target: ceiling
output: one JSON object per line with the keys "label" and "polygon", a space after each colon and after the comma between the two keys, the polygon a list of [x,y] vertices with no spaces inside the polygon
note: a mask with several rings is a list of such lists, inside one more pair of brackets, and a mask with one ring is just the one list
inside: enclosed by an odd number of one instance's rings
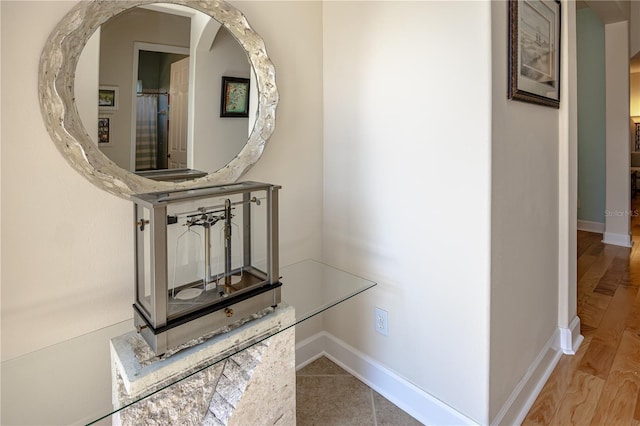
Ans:
{"label": "ceiling", "polygon": [[[580,9],[588,7],[592,9],[600,18],[604,24],[608,24],[628,20],[630,19],[630,0],[576,0],[576,8]],[[640,72],[640,57],[635,57],[630,60],[630,73],[635,73]]]}
{"label": "ceiling", "polygon": [[575,7],[579,8],[588,7],[595,11],[604,24],[608,24],[628,20],[630,15],[630,0],[578,0]]}

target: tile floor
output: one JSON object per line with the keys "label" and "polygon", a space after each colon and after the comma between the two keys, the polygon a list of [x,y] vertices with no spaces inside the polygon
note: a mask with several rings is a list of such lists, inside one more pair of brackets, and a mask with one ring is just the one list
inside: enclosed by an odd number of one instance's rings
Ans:
{"label": "tile floor", "polygon": [[297,372],[297,426],[304,426],[312,425],[321,426],[368,425],[375,426],[412,426],[421,424],[389,401],[325,357],[321,357]]}

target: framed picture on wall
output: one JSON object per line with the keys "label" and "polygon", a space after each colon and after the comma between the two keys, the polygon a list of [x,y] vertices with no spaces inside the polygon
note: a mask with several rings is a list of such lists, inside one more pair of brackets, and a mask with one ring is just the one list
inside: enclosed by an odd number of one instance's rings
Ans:
{"label": "framed picture on wall", "polygon": [[560,101],[560,58],[561,6],[559,0],[509,0],[508,7],[509,14],[508,35],[508,99],[538,104],[559,109]]}
{"label": "framed picture on wall", "polygon": [[111,122],[109,117],[98,117],[98,146],[106,146],[111,145],[110,130],[110,126]]}
{"label": "framed picture on wall", "polygon": [[248,117],[249,107],[249,96],[250,80],[245,78],[228,77],[224,76],[222,77],[221,108],[220,117]]}
{"label": "framed picture on wall", "polygon": [[100,111],[115,111],[118,109],[119,93],[119,88],[116,86],[99,86],[98,106]]}

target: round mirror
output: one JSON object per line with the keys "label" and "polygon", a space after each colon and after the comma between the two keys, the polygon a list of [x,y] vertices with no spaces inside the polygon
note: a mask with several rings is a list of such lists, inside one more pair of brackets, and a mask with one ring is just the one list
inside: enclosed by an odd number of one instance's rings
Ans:
{"label": "round mirror", "polygon": [[274,67],[267,55],[263,40],[252,29],[241,12],[225,2],[176,0],[166,4],[151,0],[129,2],[81,2],[68,13],[53,31],[43,51],[40,66],[40,94],[41,108],[49,133],[70,164],[96,185],[112,193],[126,198],[133,193],[162,191],[234,182],[258,160],[275,125],[275,111],[278,100]]}

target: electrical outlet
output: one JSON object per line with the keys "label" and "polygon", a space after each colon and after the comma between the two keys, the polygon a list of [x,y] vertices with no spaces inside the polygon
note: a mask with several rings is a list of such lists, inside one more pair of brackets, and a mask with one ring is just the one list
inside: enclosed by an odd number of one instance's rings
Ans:
{"label": "electrical outlet", "polygon": [[375,327],[375,331],[385,336],[389,335],[388,334],[388,313],[384,310],[376,307],[374,317]]}

